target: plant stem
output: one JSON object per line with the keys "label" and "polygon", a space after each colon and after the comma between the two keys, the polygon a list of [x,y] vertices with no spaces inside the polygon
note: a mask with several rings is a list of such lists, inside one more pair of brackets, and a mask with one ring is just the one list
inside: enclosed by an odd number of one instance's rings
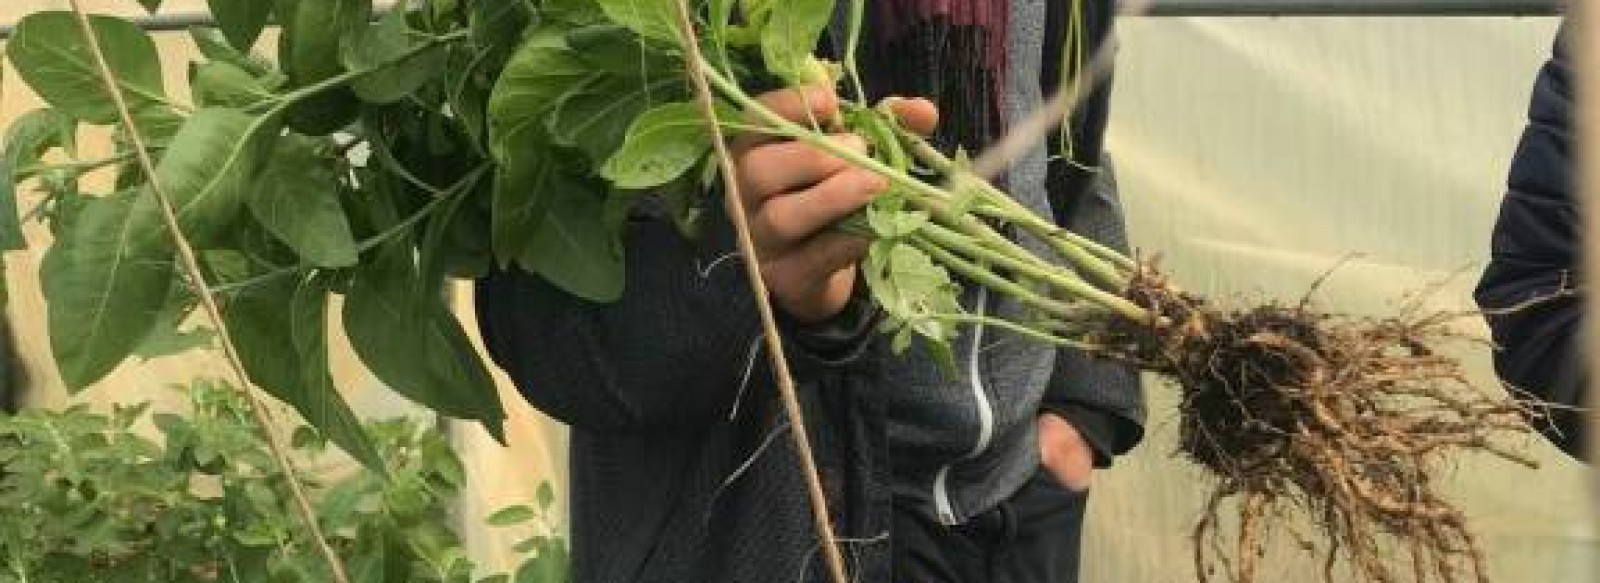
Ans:
{"label": "plant stem", "polygon": [[244,109],[249,111],[262,104],[271,103],[272,106],[264,117],[271,117],[275,114],[280,113],[297,102],[317,94],[350,82],[380,69],[402,61],[431,48],[436,45],[466,39],[471,33],[467,30],[458,30],[451,33],[430,38],[429,42],[413,47],[391,60],[365,69],[345,72],[308,86],[303,87],[268,101],[258,102]]}
{"label": "plant stem", "polygon": [[165,225],[172,237],[184,270],[217,334],[225,356],[236,378],[237,389],[243,393],[261,429],[268,447],[295,499],[297,510],[328,565],[336,583],[348,583],[349,579],[340,560],[324,536],[308,497],[295,474],[282,439],[275,430],[275,425],[269,408],[254,392],[215,299],[207,288],[195,251],[181,230],[172,204],[155,171],[155,164],[145,146],[144,138],[136,125],[115,75],[112,71],[93,27],[79,0],[69,0],[106,90],[110,95],[139,162],[148,178],[151,192],[158,204]]}
{"label": "plant stem", "polygon": [[16,177],[18,181],[49,171],[62,170],[85,172],[96,170],[103,167],[127,161],[134,157],[132,153],[123,153],[116,155],[94,160],[69,162],[60,164],[35,164],[23,167],[17,170]]}
{"label": "plant stem", "polygon": [[1062,337],[1018,323],[999,318],[969,314],[935,314],[927,317],[931,319],[955,323],[983,325],[998,327],[1030,338],[1054,345],[1079,349],[1087,351],[1093,351],[1103,347],[1086,342]]}
{"label": "plant stem", "polygon": [[760,319],[768,354],[783,405],[811,504],[812,515],[827,570],[833,583],[849,583],[842,555],[833,530],[827,500],[813,453],[796,390],[764,279],[739,186],[735,166],[718,120],[715,97],[707,81],[715,75],[712,67],[700,54],[690,10],[685,0],[674,0],[678,18],[680,40],[686,53],[689,75],[719,163],[728,212],[736,230],[738,246]]}
{"label": "plant stem", "polygon": [[867,107],[867,101],[864,85],[860,76],[857,56],[863,24],[865,7],[867,0],[850,0],[851,4],[848,23],[847,42],[843,60],[843,67],[854,90],[856,102],[863,107]]}
{"label": "plant stem", "polygon": [[[986,200],[1006,210],[978,208],[974,212],[1017,223],[1037,235],[1048,240],[1059,251],[1077,264],[1083,253],[1068,246],[1076,246],[1111,264],[1110,269],[1097,261],[1084,261],[1079,267],[1097,274],[1106,283],[1119,287],[1126,284],[1120,270],[1130,272],[1136,268],[1135,263],[1119,252],[1041,218],[981,177],[965,174],[971,178],[970,183],[979,186]],[[954,162],[922,138],[896,126],[895,130],[901,144],[931,169],[947,175],[964,174]]]}
{"label": "plant stem", "polygon": [[978,245],[939,225],[930,224],[922,227],[918,234],[944,249],[959,251],[975,259],[998,264],[1007,269],[1043,281],[1064,294],[1094,302],[1136,321],[1148,318],[1148,313],[1126,299],[1097,288],[1075,275],[1055,265],[1035,259],[1025,260],[989,247]]}
{"label": "plant stem", "polygon": [[[412,227],[433,212],[438,206],[451,199],[453,194],[464,188],[468,188],[490,169],[490,164],[484,163],[470,172],[456,183],[439,192],[436,196],[406,218],[378,234],[358,242],[356,246],[357,253],[363,253],[379,246]],[[250,287],[312,267],[305,263],[297,263],[240,281],[207,288],[214,294],[229,293]]]}
{"label": "plant stem", "polygon": [[[983,242],[1021,257],[1031,257],[1030,253],[972,216],[952,209],[946,202],[955,197],[942,188],[923,182],[896,170],[869,156],[843,147],[830,138],[786,120],[747,94],[734,83],[711,68],[711,64],[701,59],[695,59],[708,81],[748,112],[754,113],[777,133],[819,148],[857,167],[874,172],[904,189],[908,201],[929,212],[937,219],[960,232],[975,237]],[[1112,293],[1096,289],[1079,295],[1086,299],[1098,303],[1135,322],[1146,322],[1150,317],[1149,313],[1131,302]],[[1022,212],[1031,216],[1031,212],[1017,205]],[[1091,261],[1079,253],[1079,260]],[[1086,284],[1083,289],[1094,289]]]}
{"label": "plant stem", "polygon": [[950,251],[928,237],[918,234],[906,240],[918,249],[926,253],[936,261],[960,275],[988,288],[1012,297],[1023,303],[1057,317],[1067,317],[1075,311],[1069,304],[1043,295],[1020,284],[999,275],[979,264]]}

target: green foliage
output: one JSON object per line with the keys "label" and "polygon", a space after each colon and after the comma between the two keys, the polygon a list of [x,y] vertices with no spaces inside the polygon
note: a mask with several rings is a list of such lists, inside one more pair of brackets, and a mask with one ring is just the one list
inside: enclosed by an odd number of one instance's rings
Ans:
{"label": "green foliage", "polygon": [[[469,417],[491,409],[498,416],[486,419],[485,426],[499,438],[503,416],[499,409],[495,386],[484,365],[477,357],[459,323],[438,298],[443,292],[442,288],[418,289],[415,284],[419,278],[408,247],[393,247],[377,252],[374,260],[361,266],[350,282],[343,313],[347,333],[356,352],[374,373],[392,388],[416,402],[446,415]],[[412,328],[404,333],[397,333],[395,327],[402,322]]]}
{"label": "green foliage", "polygon": [[308,139],[283,139],[278,142],[264,174],[271,177],[271,182],[249,190],[248,206],[252,216],[269,232],[312,266],[323,268],[338,268],[354,266],[358,262],[357,246],[339,197],[327,194],[340,192],[339,166],[329,158],[316,152],[318,144]]}
{"label": "green foliage", "polygon": [[138,201],[136,190],[82,201],[72,220],[73,228],[66,230],[46,254],[41,266],[41,283],[48,302],[48,322],[52,350],[64,382],[74,390],[84,388],[106,375],[131,353],[151,331],[172,286],[174,275],[171,253],[156,244],[135,244],[131,241],[158,236],[160,231],[138,231],[135,212]]}
{"label": "green foliage", "polygon": [[208,6],[221,32],[231,45],[247,51],[253,46],[270,18],[274,4],[268,0],[207,0]]}
{"label": "green foliage", "polygon": [[816,60],[813,55],[822,34],[834,15],[834,0],[748,0],[746,5],[757,5],[764,21],[760,41],[761,51],[768,71],[792,84],[811,84],[827,79],[815,71]]}
{"label": "green foliage", "polygon": [[375,25],[362,27],[349,36],[343,46],[342,57],[346,66],[352,70],[370,69],[374,72],[351,81],[351,89],[363,100],[377,104],[390,103],[403,99],[424,85],[437,79],[446,63],[447,53],[444,46],[427,43],[416,37],[421,33],[413,30],[407,22],[405,11],[393,11]]}
{"label": "green foliage", "polygon": [[[426,408],[479,423],[499,437],[504,416],[491,376],[444,298],[450,278],[479,276],[495,266],[532,272],[580,299],[615,301],[627,287],[624,236],[634,204],[656,197],[684,233],[694,233],[709,208],[701,199],[715,179],[707,127],[687,82],[675,0],[435,0],[402,4],[374,22],[372,0],[210,0],[221,30],[191,30],[200,57],[186,69],[193,108],[169,102],[152,40],[126,20],[95,16],[94,27],[156,164],[155,178],[174,206],[182,233],[199,251],[206,286],[216,292],[250,379],[297,410],[333,442],[374,468],[379,457],[333,386],[327,368],[326,305],[341,295],[343,329],[363,363],[388,386]],[[72,14],[48,11],[23,18],[8,49],[12,64],[49,105],[12,126],[0,164],[0,249],[21,245],[13,185],[26,181],[45,194],[34,215],[57,235],[43,268],[51,341],[63,377],[75,390],[94,384],[130,356],[161,354],[210,343],[180,332],[195,296],[173,267],[175,251],[149,178],[134,161],[133,141],[116,129],[116,152],[105,160],[79,160],[66,136],[81,124],[110,126],[117,117]],[[819,127],[788,127],[750,117],[754,101],[743,89],[834,78],[811,53],[832,16],[834,0],[709,0],[691,2],[720,90],[717,119],[727,131],[758,130],[779,138],[821,139]],[[946,346],[960,311],[954,280],[924,248],[923,225],[943,219],[904,203],[912,166],[886,113],[860,108],[847,111],[848,128],[865,134],[903,180],[857,227],[875,239],[864,271],[900,345],[917,336]],[[116,169],[116,189],[85,193],[77,178],[102,166]],[[250,52],[267,21],[282,25],[275,61]]]}
{"label": "green foliage", "polygon": [[[148,413],[148,406],[117,407],[107,416],[80,406],[63,411],[30,411],[0,419],[0,502],[9,510],[0,524],[0,582],[79,583],[86,581],[165,583],[222,581],[319,583],[329,580],[308,536],[291,509],[292,501],[243,400],[229,386],[203,381],[185,389],[192,402],[192,414]],[[439,433],[410,420],[389,420],[364,427],[388,476],[362,470],[340,477],[314,472],[299,477],[312,484],[317,517],[356,581],[472,583],[474,566],[449,528],[450,505],[464,483],[463,467]],[[540,534],[517,546],[527,560],[517,571],[518,582],[557,583],[566,580],[565,546],[550,527],[548,498],[541,497],[538,510],[518,505],[485,518],[494,527],[533,523]],[[302,455],[318,455],[325,446],[318,432],[303,427],[294,434],[294,448]],[[152,440],[143,425],[151,420],[160,436]]]}
{"label": "green foliage", "polygon": [[[655,107],[637,117],[627,131],[624,143],[605,163],[601,170],[602,175],[619,189],[645,189],[661,186],[678,178],[703,159],[711,146],[708,131],[697,105],[690,103],[670,103]],[[730,120],[737,117],[737,111],[725,111],[722,115]]]}
{"label": "green foliage", "polygon": [[28,113],[16,119],[7,130],[0,154],[0,250],[17,250],[25,247],[18,214],[15,182],[27,175],[26,170],[40,163],[44,153],[53,148],[61,147],[70,142],[71,133],[76,130],[76,123],[53,109],[40,109]]}
{"label": "green foliage", "polygon": [[[41,12],[28,15],[17,23],[15,34],[7,43],[7,54],[25,81],[52,106],[68,116],[88,123],[109,124],[116,122],[117,112],[111,98],[99,76],[97,67],[75,16],[69,12]],[[125,20],[102,16],[91,16],[91,25],[130,108],[138,115],[148,115],[166,111],[161,64],[153,42],[139,27]]]}
{"label": "green foliage", "polygon": [[[195,29],[190,35],[203,58],[188,68],[195,111],[174,106],[166,99],[154,44],[138,27],[119,19],[98,16],[91,21],[155,160],[160,187],[170,197],[185,236],[198,248],[209,285],[221,291],[221,301],[252,380],[292,406],[354,456],[371,466],[378,459],[329,379],[324,325],[329,296],[353,293],[346,305],[358,354],[390,385],[420,403],[461,418],[482,421],[497,436],[503,414],[490,378],[449,311],[442,293],[447,273],[472,271],[472,252],[488,254],[487,218],[473,208],[489,206],[488,184],[453,189],[452,204],[427,204],[429,198],[485,163],[486,123],[472,129],[446,109],[447,94],[476,97],[483,112],[496,70],[454,79],[443,70],[450,55],[510,55],[517,31],[468,37],[469,16],[459,8],[427,16],[402,11],[371,25],[367,0],[250,2],[211,0],[222,31]],[[52,346],[64,380],[76,390],[94,384],[131,355],[154,356],[210,344],[204,331],[180,331],[194,302],[174,268],[174,250],[148,177],[133,162],[132,143],[118,131],[117,152],[108,160],[76,160],[69,135],[79,124],[114,125],[116,115],[73,14],[47,11],[22,19],[7,56],[50,107],[28,115],[10,128],[0,163],[0,247],[20,247],[15,186],[26,182],[44,191],[44,201],[33,214],[58,234],[42,267]],[[285,26],[277,65],[249,51],[274,10]],[[86,171],[112,164],[118,169],[117,189],[110,193],[83,193],[77,179]],[[375,262],[378,257],[429,257],[427,266]],[[380,152],[361,162],[346,153],[357,144]],[[481,244],[467,233],[475,216],[483,223]],[[395,325],[423,327],[417,334],[396,334]],[[479,38],[507,46],[479,45]]]}
{"label": "green foliage", "polygon": [[[371,13],[371,0],[278,0],[275,8],[281,22],[286,23],[279,43],[279,61],[292,87],[300,88],[314,85],[333,78],[344,72],[340,48],[345,39],[365,27]],[[298,131],[310,135],[326,135],[342,128],[357,117],[360,108],[349,86],[341,85],[318,93],[292,105],[288,114],[288,125]]]}
{"label": "green foliage", "polygon": [[303,417],[345,451],[368,467],[381,469],[377,453],[360,428],[358,420],[336,390],[327,367],[326,311],[326,285],[321,277],[308,276],[302,279],[287,277],[276,279],[241,293],[227,304],[224,317],[246,371],[262,389],[295,408]]}

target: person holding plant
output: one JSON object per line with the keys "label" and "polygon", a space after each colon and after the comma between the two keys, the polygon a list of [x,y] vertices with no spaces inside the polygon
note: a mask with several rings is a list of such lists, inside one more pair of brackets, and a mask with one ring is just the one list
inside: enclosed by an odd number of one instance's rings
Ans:
{"label": "person holding plant", "polygon": [[[919,347],[894,356],[876,332],[877,313],[856,269],[867,242],[831,228],[888,187],[883,179],[804,144],[737,135],[733,151],[764,278],[780,315],[833,523],[853,578],[868,582],[1056,583],[1076,581],[1078,536],[1092,470],[1131,448],[1142,437],[1142,399],[1134,372],[979,325],[961,335],[948,362]],[[666,216],[647,210],[633,215],[627,236],[627,290],[615,304],[586,303],[520,271],[496,272],[478,281],[478,319],[491,354],[535,406],[570,425],[573,573],[579,583],[635,581],[753,582],[826,580],[789,432],[761,357],[760,333],[750,291],[733,262],[731,226],[715,216],[696,240],[682,239]],[[1113,7],[1109,0],[1073,3],[1032,0],[896,0],[871,3],[861,52],[866,94],[921,96],[887,102],[907,128],[933,136],[940,145],[976,152],[1037,106],[1110,35]],[[1003,185],[1026,206],[1106,245],[1125,247],[1113,183],[1100,153],[1109,89],[1102,85],[1048,146],[1042,144],[1012,164]],[[835,88],[817,86],[768,92],[759,101],[792,121],[829,126],[841,111]],[[971,286],[961,299],[969,312],[1004,314],[1024,307]],[[840,133],[839,143],[865,151],[862,137]],[[1018,243],[1048,254],[1039,242],[1018,235]]]}

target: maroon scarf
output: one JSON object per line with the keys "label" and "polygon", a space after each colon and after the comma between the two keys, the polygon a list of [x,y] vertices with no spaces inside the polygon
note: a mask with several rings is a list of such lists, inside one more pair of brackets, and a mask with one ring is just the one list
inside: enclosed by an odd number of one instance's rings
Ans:
{"label": "maroon scarf", "polygon": [[1005,89],[1007,33],[1010,15],[1009,0],[853,0],[869,2],[869,12],[863,39],[863,66],[870,85],[869,91],[876,96],[892,95],[923,96],[935,100],[941,111],[941,124],[936,140],[946,147],[961,146],[975,153],[1003,132],[1001,105]]}

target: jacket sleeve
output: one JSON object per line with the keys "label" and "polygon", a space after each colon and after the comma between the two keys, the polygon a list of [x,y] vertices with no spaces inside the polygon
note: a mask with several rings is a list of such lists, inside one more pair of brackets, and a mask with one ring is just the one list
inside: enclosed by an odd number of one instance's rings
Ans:
{"label": "jacket sleeve", "polygon": [[[741,390],[759,390],[770,382],[754,304],[725,219],[719,218],[698,240],[687,240],[665,219],[634,220],[625,236],[627,290],[616,303],[596,304],[568,295],[537,276],[514,270],[497,272],[477,281],[476,307],[480,329],[491,358],[507,372],[521,393],[536,407],[567,424],[591,430],[642,430],[700,425],[726,419]],[[858,359],[871,337],[870,312],[857,298],[841,317],[818,326],[802,327],[786,321],[783,326],[796,377],[821,367],[843,367]]]}
{"label": "jacket sleeve", "polygon": [[1582,332],[1582,298],[1564,293],[1580,287],[1576,278],[1580,261],[1579,215],[1573,194],[1574,185],[1571,161],[1572,89],[1563,32],[1558,39],[1552,57],[1541,69],[1533,91],[1528,122],[1511,164],[1507,189],[1492,236],[1490,261],[1476,289],[1476,301],[1485,311],[1497,348],[1494,359],[1497,372],[1508,385],[1550,404],[1548,419],[1538,419],[1535,424],[1567,452],[1579,455],[1584,442],[1585,419],[1572,409],[1583,405],[1587,382],[1579,345]]}
{"label": "jacket sleeve", "polygon": [[[1114,457],[1130,450],[1142,440],[1144,433],[1145,403],[1138,372],[1129,365],[1091,357],[1076,349],[1063,349],[1058,354],[1041,406],[1042,410],[1060,415],[1074,426],[1094,451],[1097,467],[1108,467]],[[1117,198],[1115,181],[1109,162],[1103,161],[1089,191],[1081,193],[1070,216],[1060,218],[1063,225],[1079,234],[1123,252],[1128,250],[1123,218]]]}

